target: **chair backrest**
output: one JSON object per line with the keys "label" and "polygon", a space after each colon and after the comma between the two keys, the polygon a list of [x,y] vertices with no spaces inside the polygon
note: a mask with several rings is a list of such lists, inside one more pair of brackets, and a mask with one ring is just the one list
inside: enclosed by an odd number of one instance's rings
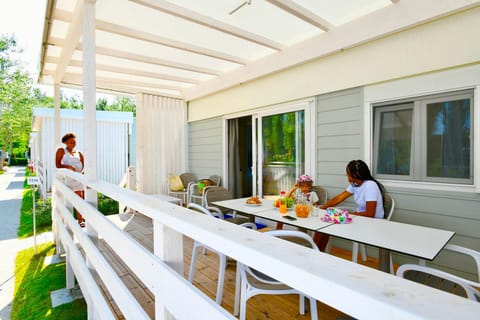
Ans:
{"label": "chair backrest", "polygon": [[208,179],[214,182],[215,186],[220,186],[221,182],[221,176],[219,175],[211,175]]}
{"label": "chair backrest", "polygon": [[[311,248],[315,250],[319,250],[317,246],[311,237],[307,234],[303,232],[295,230],[274,230],[265,232],[265,234],[283,239],[291,242]],[[258,281],[269,284],[280,284],[280,282],[270,276],[266,275],[261,272],[246,265],[240,264],[241,266],[240,271],[244,270],[248,274],[254,278]]]}
{"label": "chair backrest", "polygon": [[188,187],[189,183],[197,181],[196,180],[196,178],[194,174],[192,173],[183,173],[180,175],[180,179],[181,179],[184,186],[186,188]]}
{"label": "chair backrest", "polygon": [[452,244],[447,244],[444,248],[444,250],[452,251],[470,256],[475,262],[476,266],[476,279],[478,279],[478,283],[471,284],[476,287],[480,287],[480,252],[472,249]]}
{"label": "chair backrest", "polygon": [[194,203],[189,203],[187,206],[188,209],[191,209],[207,215],[214,218],[218,218],[223,219],[223,215],[218,214],[217,212],[213,212],[202,206],[198,204]]}
{"label": "chair backrest", "polygon": [[390,194],[386,193],[384,195],[384,219],[390,220],[392,216],[394,211],[395,203],[394,199],[392,198]]}
{"label": "chair backrest", "polygon": [[480,292],[466,282],[465,282],[463,278],[457,276],[437,269],[426,266],[415,264],[404,264],[399,267],[397,271],[397,276],[423,284],[431,287],[467,298],[478,302],[480,297]]}
{"label": "chair backrest", "polygon": [[204,200],[203,204],[204,203],[206,207],[212,206],[211,202],[234,199],[232,193],[227,190],[226,188],[218,186],[211,186],[207,188],[206,187],[203,194]]}
{"label": "chair backrest", "polygon": [[313,185],[311,189],[316,192],[319,199],[319,205],[326,203],[328,196],[327,190],[324,188],[320,186],[316,185]]}

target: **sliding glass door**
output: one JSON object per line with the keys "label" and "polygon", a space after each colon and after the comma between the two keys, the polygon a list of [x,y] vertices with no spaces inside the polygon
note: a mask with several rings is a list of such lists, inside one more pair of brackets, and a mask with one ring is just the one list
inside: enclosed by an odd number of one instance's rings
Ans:
{"label": "sliding glass door", "polygon": [[294,184],[297,177],[305,172],[314,176],[314,137],[315,133],[313,111],[314,105],[312,100],[276,106],[264,111],[235,118],[227,119],[226,126],[228,150],[227,161],[228,189],[237,197],[244,197],[253,195],[266,196],[276,196],[282,191],[288,191]]}
{"label": "sliding glass door", "polygon": [[260,117],[258,122],[259,142],[258,149],[259,151],[258,156],[260,167],[258,171],[260,173],[259,186],[262,191],[262,196],[277,195],[282,191],[288,191],[295,184],[296,177],[305,172],[305,112],[302,110],[284,113],[264,116]]}

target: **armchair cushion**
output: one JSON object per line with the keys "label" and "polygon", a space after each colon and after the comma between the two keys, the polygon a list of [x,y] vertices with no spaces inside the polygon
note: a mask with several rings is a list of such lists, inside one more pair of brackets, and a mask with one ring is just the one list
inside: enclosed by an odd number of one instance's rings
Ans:
{"label": "armchair cushion", "polygon": [[173,191],[183,191],[185,188],[179,176],[178,175],[176,176],[172,176],[168,178],[168,181],[170,186],[170,190]]}

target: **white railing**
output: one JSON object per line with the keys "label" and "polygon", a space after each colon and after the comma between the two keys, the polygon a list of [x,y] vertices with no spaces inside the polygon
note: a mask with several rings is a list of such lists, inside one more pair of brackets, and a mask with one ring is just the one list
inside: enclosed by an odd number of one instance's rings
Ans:
{"label": "white railing", "polygon": [[[478,319],[480,304],[385,273],[303,247],[217,219],[212,219],[189,210],[142,194],[100,181],[86,181],[83,176],[72,172],[61,173],[75,178],[96,191],[104,194],[153,219],[154,229],[154,254],[149,252],[107,219],[92,206],[78,197],[58,180],[54,181],[55,190],[54,207],[54,226],[58,247],[65,246],[69,233],[60,231],[59,224],[65,223],[67,229],[71,231],[75,240],[84,250],[90,268],[94,268],[103,280],[108,291],[128,319],[141,319],[138,302],[126,292],[120,279],[110,273],[108,264],[90,243],[91,241],[69,216],[68,206],[76,207],[87,220],[87,232],[103,238],[122,260],[155,296],[156,319],[164,319],[172,315],[177,319],[196,319],[199,314],[208,319],[232,319],[232,316],[183,278],[183,235],[190,237],[299,290],[312,297],[359,319]],[[89,284],[80,284],[83,293],[88,297],[94,294],[92,280],[87,277],[81,278],[77,272],[82,272],[83,268],[72,264],[88,265],[84,260],[67,259],[79,282],[85,281]],[[98,315],[108,311],[98,298],[88,298],[89,314]],[[64,198],[66,205],[57,204]],[[139,313],[134,317],[127,316],[135,312]],[[70,246],[67,252],[76,250]],[[188,300],[188,309],[184,306]]]}

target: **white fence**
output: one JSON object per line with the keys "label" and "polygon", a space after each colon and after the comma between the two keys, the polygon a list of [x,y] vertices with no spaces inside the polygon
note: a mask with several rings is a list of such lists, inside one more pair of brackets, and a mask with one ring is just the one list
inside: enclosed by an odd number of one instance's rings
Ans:
{"label": "white fence", "polygon": [[[79,198],[58,179],[54,179],[54,230],[57,246],[60,250],[64,247],[67,254],[67,286],[73,286],[73,274],[77,278],[88,305],[89,318],[99,319],[108,318],[112,315],[94,282],[87,267],[94,269],[102,279],[108,291],[127,319],[144,319],[148,317],[92,243],[97,235],[105,240],[116,253],[155,296],[155,318],[197,319],[199,314],[206,319],[232,319],[234,317],[183,278],[183,235],[190,237],[287,284],[318,300],[359,319],[478,319],[480,304],[385,273],[325,254],[220,220],[201,215],[185,208],[161,201],[155,198],[100,181],[86,181],[82,175],[69,171],[58,173],[57,177],[67,175],[81,181],[91,190],[102,193],[151,218],[154,225],[154,255],[148,251],[112,223],[87,202]],[[88,221],[87,228],[89,238],[71,217],[72,206],[77,208]],[[85,251],[86,260],[81,257],[74,242]]]}

